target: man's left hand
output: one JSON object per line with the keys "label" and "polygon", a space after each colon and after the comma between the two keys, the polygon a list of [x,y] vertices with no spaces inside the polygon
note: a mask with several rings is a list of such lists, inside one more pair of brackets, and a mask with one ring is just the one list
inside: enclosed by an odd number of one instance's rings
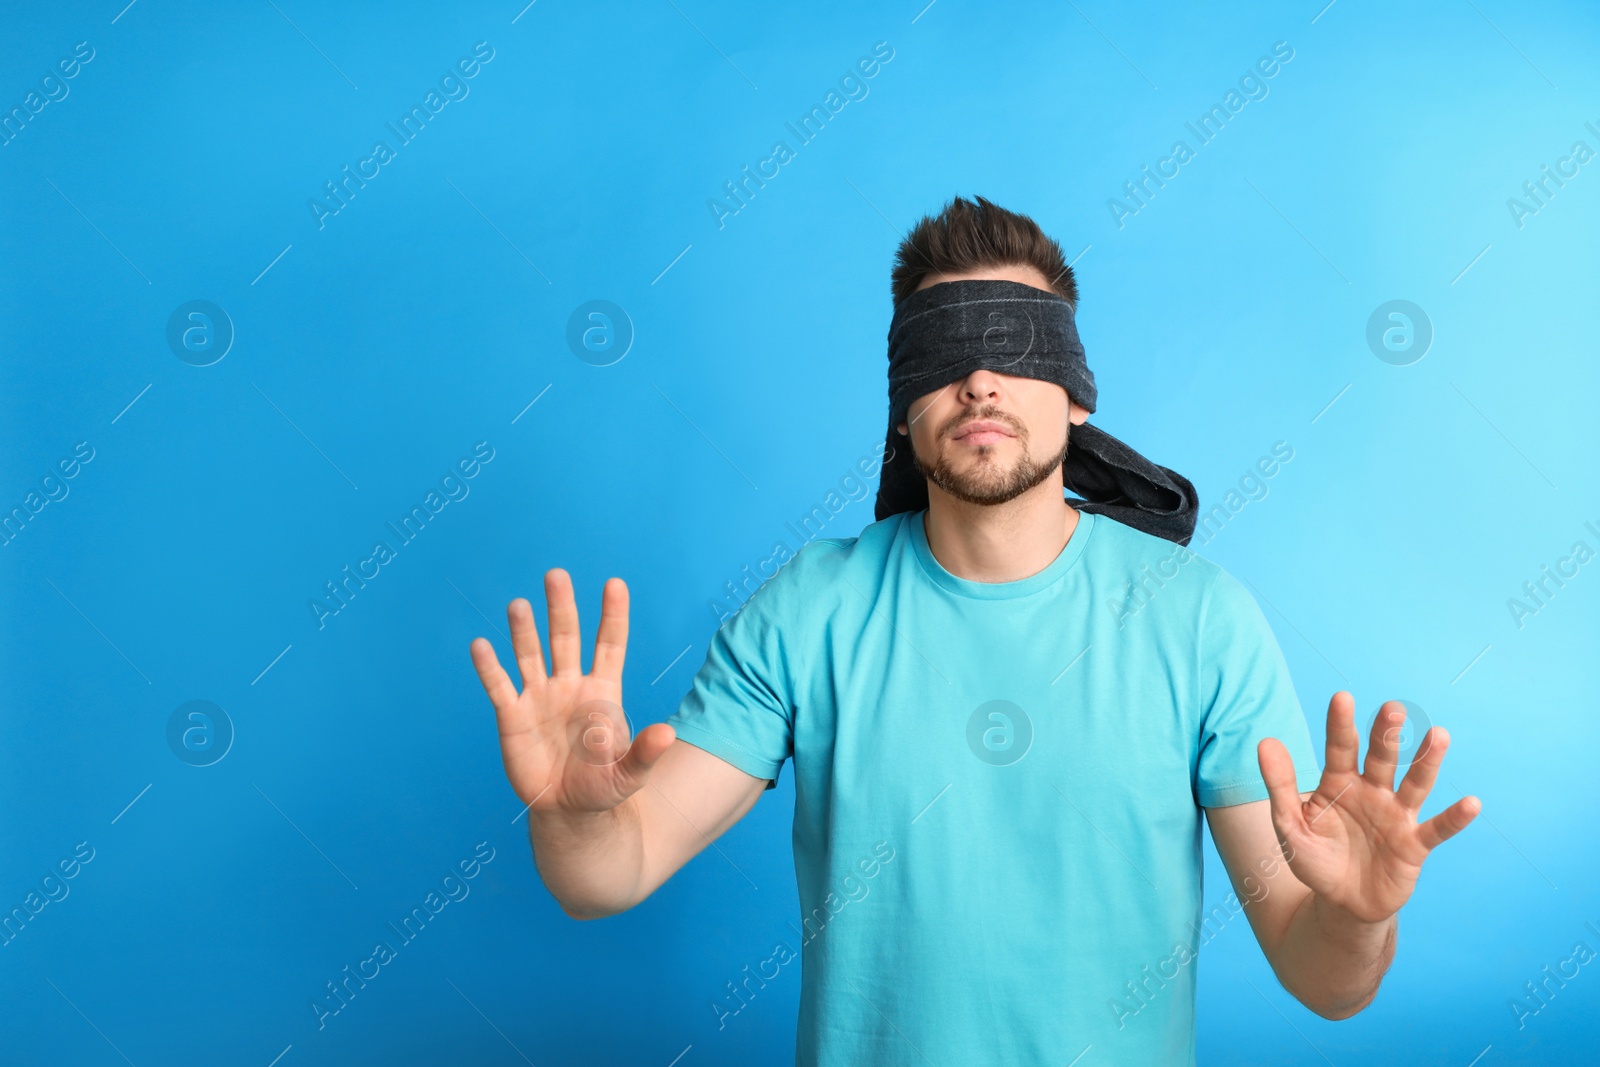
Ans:
{"label": "man's left hand", "polygon": [[1374,723],[1364,773],[1358,770],[1358,734],[1354,721],[1354,698],[1341,690],[1330,699],[1327,723],[1326,764],[1317,790],[1302,802],[1291,757],[1282,742],[1269,737],[1258,744],[1258,761],[1269,791],[1271,818],[1286,859],[1295,876],[1324,902],[1363,922],[1378,923],[1395,914],[1412,894],[1424,861],[1434,848],[1467,827],[1481,809],[1481,801],[1468,795],[1419,825],[1417,816],[1432,787],[1449,744],[1449,733],[1438,725],[1429,729],[1397,790],[1395,780],[1404,707],[1399,701],[1384,702]]}

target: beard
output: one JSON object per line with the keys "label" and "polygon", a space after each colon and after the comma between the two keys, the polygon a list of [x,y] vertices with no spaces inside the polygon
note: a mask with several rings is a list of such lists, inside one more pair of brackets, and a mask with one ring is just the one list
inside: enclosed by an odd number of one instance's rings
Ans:
{"label": "beard", "polygon": [[1041,461],[1032,457],[1026,428],[1009,419],[1001,419],[993,413],[979,413],[968,417],[1001,420],[1015,432],[1022,455],[1008,466],[1003,466],[995,457],[1000,446],[983,444],[974,450],[971,462],[962,470],[956,470],[942,450],[933,463],[924,464],[912,447],[913,466],[932,483],[954,498],[969,504],[989,506],[1007,503],[1043,482],[1053,474],[1057,475],[1066,455],[1070,433],[1058,453]]}

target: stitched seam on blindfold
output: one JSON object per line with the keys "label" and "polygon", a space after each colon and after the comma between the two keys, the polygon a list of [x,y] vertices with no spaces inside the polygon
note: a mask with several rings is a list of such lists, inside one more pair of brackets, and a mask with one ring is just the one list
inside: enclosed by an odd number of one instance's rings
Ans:
{"label": "stitched seam on blindfold", "polygon": [[[985,363],[979,365],[991,370],[1022,365],[1033,366],[1051,370],[1055,370],[1055,364],[1048,359],[1025,353],[1010,362],[993,364]],[[951,369],[962,365],[968,357],[961,357],[941,368],[920,373],[902,373],[896,376],[898,388],[904,388],[906,383],[949,373]]]}
{"label": "stitched seam on blindfold", "polygon": [[1064,304],[1071,310],[1072,305],[1063,299],[1016,297],[1002,297],[975,299],[939,305],[914,314],[902,320],[899,329],[903,329],[906,324],[924,315],[938,311],[975,304],[988,303],[1025,303],[1045,305]]}

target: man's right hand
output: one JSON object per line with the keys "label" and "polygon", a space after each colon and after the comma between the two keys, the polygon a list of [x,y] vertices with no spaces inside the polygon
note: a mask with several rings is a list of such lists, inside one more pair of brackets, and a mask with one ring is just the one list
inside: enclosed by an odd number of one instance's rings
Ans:
{"label": "man's right hand", "polygon": [[491,643],[480,637],[471,642],[471,655],[481,681],[496,710],[504,768],[514,790],[530,811],[528,827],[538,873],[567,915],[580,919],[604,917],[633,907],[752,808],[768,783],[679,738],[668,723],[651,724],[632,739],[621,706],[621,679],[628,632],[628,590],[620,578],[606,582],[591,674],[582,674],[579,621],[570,576],[558,567],[545,573],[552,672],[547,676],[530,602],[519,597],[507,606],[512,642],[523,684],[520,694],[498,662]]}
{"label": "man's right hand", "polygon": [[496,711],[504,767],[515,793],[534,814],[574,814],[604,812],[618,807],[643,786],[655,764],[676,739],[672,727],[664,723],[649,725],[631,740],[621,705],[621,681],[628,631],[628,592],[625,582],[614,577],[606,581],[591,673],[582,674],[579,620],[570,575],[556,567],[544,574],[553,672],[547,674],[530,601],[517,597],[506,608],[512,643],[523,685],[520,694],[498,661],[491,643],[480,636],[471,643],[470,653],[481,682]]}

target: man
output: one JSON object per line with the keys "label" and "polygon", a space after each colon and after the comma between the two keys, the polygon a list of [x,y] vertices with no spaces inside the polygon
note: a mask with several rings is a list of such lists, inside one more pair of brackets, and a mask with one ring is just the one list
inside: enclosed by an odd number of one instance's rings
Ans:
{"label": "man", "polygon": [[1326,767],[1318,776],[1309,731],[1272,631],[1239,581],[1186,548],[1197,508],[1191,484],[1086,423],[1096,396],[1072,321],[1078,288],[1058,246],[1030,220],[977,198],[922,221],[898,250],[891,332],[889,443],[875,521],[856,536],[810,542],[719,629],[680,709],[629,742],[620,706],[628,601],[621,579],[607,581],[591,673],[582,675],[577,612],[567,572],[546,572],[552,672],[547,676],[530,603],[514,599],[507,611],[524,688],[519,694],[482,637],[471,656],[496,710],[506,774],[528,809],[534,860],[547,888],[574,919],[607,916],[636,905],[751,808],[792,757],[797,790],[793,837],[801,906],[802,979],[797,1064],[1193,1063],[1196,952],[1233,910],[1201,911],[1201,809],[1256,937],[1282,985],[1320,1016],[1342,1020],[1370,1003],[1395,950],[1396,912],[1411,894],[1428,851],[1469,824],[1481,806],[1471,796],[1417,824],[1449,740],[1434,726],[1396,789],[1400,702],[1383,704],[1361,772],[1352,695],[1339,691],[1328,704]]}

